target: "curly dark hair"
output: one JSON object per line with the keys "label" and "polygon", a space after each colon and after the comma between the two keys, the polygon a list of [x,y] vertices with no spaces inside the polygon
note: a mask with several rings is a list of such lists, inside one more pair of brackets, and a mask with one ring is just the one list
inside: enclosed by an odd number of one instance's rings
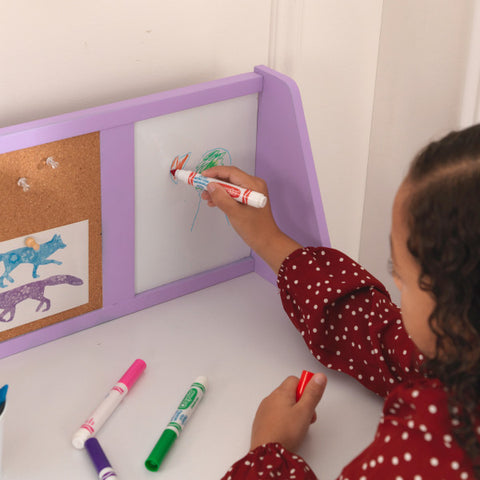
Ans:
{"label": "curly dark hair", "polygon": [[429,319],[430,326],[436,335],[436,355],[425,362],[425,373],[441,380],[449,392],[449,409],[456,439],[473,461],[476,477],[480,479],[480,443],[478,430],[480,423],[480,124],[463,130],[452,132],[440,140],[430,144],[418,154],[412,163],[405,181],[413,189],[406,203],[409,236],[406,246],[419,264],[421,269],[419,287],[431,294],[435,302],[435,307]]}

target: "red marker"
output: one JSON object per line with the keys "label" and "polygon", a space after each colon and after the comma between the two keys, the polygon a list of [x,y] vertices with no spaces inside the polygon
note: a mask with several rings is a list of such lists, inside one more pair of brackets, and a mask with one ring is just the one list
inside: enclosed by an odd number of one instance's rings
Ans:
{"label": "red marker", "polygon": [[178,169],[171,169],[170,174],[176,179],[180,180],[185,183],[193,186],[202,190],[206,189],[208,184],[212,182],[217,183],[222,186],[233,199],[240,203],[246,204],[258,208],[263,208],[267,202],[267,197],[263,194],[216,179],[204,176],[196,172]]}
{"label": "red marker", "polygon": [[296,401],[298,402],[304,391],[306,386],[314,375],[314,373],[304,370],[303,370],[297,387],[296,394]]}

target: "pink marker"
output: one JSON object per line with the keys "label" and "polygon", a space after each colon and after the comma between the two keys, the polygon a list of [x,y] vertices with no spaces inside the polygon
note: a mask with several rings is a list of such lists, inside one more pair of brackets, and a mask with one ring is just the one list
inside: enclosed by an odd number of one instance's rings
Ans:
{"label": "pink marker", "polygon": [[73,436],[72,443],[75,448],[79,449],[83,448],[86,440],[90,437],[97,433],[119,404],[146,368],[146,363],[140,359],[136,359],[130,367],[109,392],[101,403]]}

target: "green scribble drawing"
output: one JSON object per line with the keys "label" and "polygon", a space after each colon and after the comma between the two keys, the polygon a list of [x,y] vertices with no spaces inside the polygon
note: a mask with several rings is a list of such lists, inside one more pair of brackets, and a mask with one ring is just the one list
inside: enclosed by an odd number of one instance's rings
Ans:
{"label": "green scribble drawing", "polygon": [[231,158],[230,154],[226,149],[216,148],[205,153],[202,159],[195,169],[196,173],[201,173],[206,170],[213,167],[220,165],[231,165]]}
{"label": "green scribble drawing", "polygon": [[[228,150],[221,148],[216,148],[206,152],[203,156],[199,164],[195,168],[196,173],[201,173],[206,170],[213,167],[221,165],[222,166],[227,165],[227,166],[232,164],[231,156]],[[200,208],[201,204],[201,196],[202,189],[195,188],[199,193],[199,200],[196,212],[194,216],[190,230],[193,231]],[[225,216],[226,219],[228,223],[228,217]]]}
{"label": "green scribble drawing", "polygon": [[[195,173],[201,173],[210,168],[217,166],[228,166],[232,164],[231,156],[228,150],[223,148],[215,148],[204,153],[199,163],[195,168]],[[172,162],[170,170],[180,169],[185,168],[191,157],[191,152],[183,155],[177,155]],[[201,195],[202,189],[197,187],[195,188],[199,195],[199,201],[190,230],[193,231],[200,208],[201,202]],[[170,172],[170,178],[175,184],[177,182]],[[228,218],[226,217],[227,222],[228,224]]]}
{"label": "green scribble drawing", "polygon": [[[201,173],[210,168],[217,166],[228,166],[232,164],[232,160],[229,151],[223,148],[215,148],[204,153],[201,160],[195,168],[195,173]],[[180,154],[173,161],[171,169],[176,168],[183,168],[188,162],[190,153],[184,156],[180,161]],[[199,201],[192,223],[190,231],[193,231],[200,208],[201,204],[201,195],[202,189],[196,188],[199,195]],[[228,218],[226,217],[227,221],[228,223]],[[173,182],[174,180],[172,176]]]}

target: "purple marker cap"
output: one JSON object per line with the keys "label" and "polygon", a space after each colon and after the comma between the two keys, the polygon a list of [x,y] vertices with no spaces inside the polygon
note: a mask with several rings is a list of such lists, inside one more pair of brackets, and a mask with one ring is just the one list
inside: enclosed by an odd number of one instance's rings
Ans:
{"label": "purple marker cap", "polygon": [[117,479],[117,477],[110,464],[105,454],[98,441],[95,437],[91,437],[85,441],[85,447],[98,473],[99,479],[104,480],[108,479],[112,480]]}

